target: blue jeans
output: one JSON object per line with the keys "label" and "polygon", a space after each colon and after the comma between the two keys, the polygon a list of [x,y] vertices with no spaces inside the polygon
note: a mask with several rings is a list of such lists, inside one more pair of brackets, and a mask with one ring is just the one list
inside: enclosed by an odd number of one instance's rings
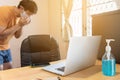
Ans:
{"label": "blue jeans", "polygon": [[0,50],[0,65],[1,65],[5,63],[11,62],[12,60],[11,53],[10,49],[6,50]]}

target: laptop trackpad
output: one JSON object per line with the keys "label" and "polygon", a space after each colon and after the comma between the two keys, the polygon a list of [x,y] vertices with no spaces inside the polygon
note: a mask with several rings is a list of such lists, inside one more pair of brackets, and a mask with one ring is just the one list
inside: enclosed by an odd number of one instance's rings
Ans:
{"label": "laptop trackpad", "polygon": [[55,68],[60,71],[64,72],[65,68],[65,66],[59,68]]}
{"label": "laptop trackpad", "polygon": [[52,72],[58,74],[63,75],[64,73],[64,67],[62,66],[65,66],[65,61],[63,61],[61,62],[56,64],[52,64],[48,66],[42,68],[44,69],[44,70]]}

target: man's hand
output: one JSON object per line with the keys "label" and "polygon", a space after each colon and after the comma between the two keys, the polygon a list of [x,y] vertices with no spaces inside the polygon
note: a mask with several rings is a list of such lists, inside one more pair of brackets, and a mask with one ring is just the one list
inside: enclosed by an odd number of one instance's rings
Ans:
{"label": "man's hand", "polygon": [[18,22],[18,24],[22,27],[25,25],[29,24],[31,21],[32,20],[28,17],[21,17]]}
{"label": "man's hand", "polygon": [[17,31],[16,31],[14,35],[16,37],[14,38],[19,38],[22,34],[22,27]]}

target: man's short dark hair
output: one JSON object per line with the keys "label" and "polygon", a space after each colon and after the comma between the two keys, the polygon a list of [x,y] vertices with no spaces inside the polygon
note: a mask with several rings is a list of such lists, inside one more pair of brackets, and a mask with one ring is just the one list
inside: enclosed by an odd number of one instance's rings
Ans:
{"label": "man's short dark hair", "polygon": [[24,0],[20,1],[20,2],[18,6],[19,9],[21,5],[24,9],[25,10],[27,10],[35,14],[35,12],[36,14],[38,9],[36,3],[32,0]]}

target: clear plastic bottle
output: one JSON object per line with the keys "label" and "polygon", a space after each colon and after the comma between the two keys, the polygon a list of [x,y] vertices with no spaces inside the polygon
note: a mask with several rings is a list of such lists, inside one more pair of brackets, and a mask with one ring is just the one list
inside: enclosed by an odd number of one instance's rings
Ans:
{"label": "clear plastic bottle", "polygon": [[116,73],[116,61],[114,56],[113,55],[112,53],[111,55],[111,48],[109,44],[110,44],[110,41],[114,41],[114,39],[106,39],[107,44],[106,49],[106,51],[102,58],[102,73],[107,76],[114,76]]}

